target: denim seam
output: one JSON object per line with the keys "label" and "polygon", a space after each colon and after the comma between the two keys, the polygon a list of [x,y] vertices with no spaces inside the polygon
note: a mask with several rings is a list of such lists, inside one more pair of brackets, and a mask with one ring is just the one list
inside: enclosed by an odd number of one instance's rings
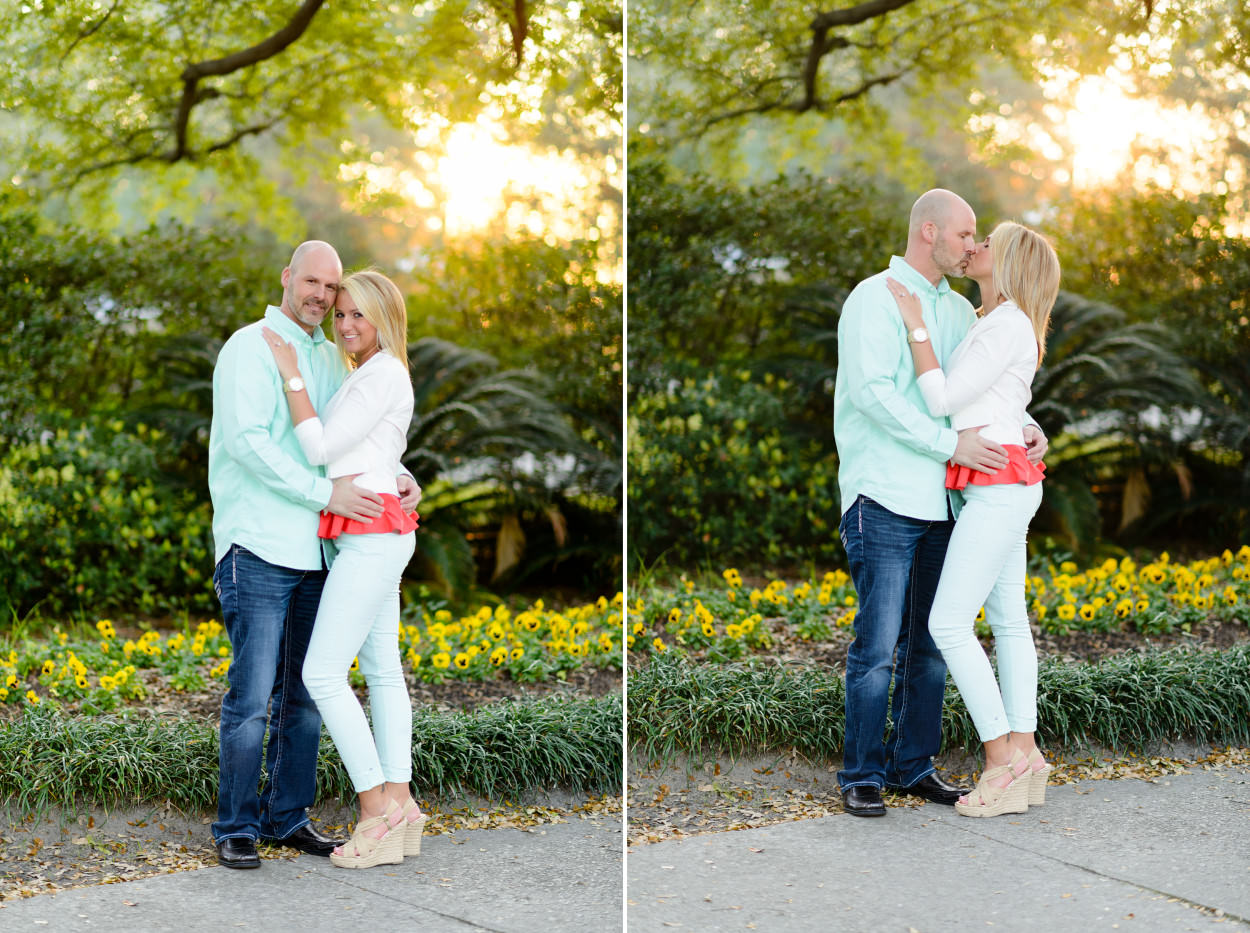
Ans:
{"label": "denim seam", "polygon": [[311,819],[307,818],[284,836],[280,837],[275,837],[282,841],[287,839],[306,826],[310,825]]}
{"label": "denim seam", "polygon": [[930,766],[931,767],[918,778],[909,784],[905,785],[898,785],[905,789],[909,789],[922,781],[927,777],[936,773],[936,767]]}
{"label": "denim seam", "polygon": [[258,841],[258,836],[254,836],[246,833],[233,833],[215,839],[215,843],[220,843],[230,839],[248,839],[255,843]]}
{"label": "denim seam", "polygon": [[[908,578],[909,595],[907,599],[909,615],[904,621],[908,629],[909,649],[903,662],[903,669],[901,673],[901,683],[905,685],[909,683],[912,654],[915,649],[913,624],[916,611],[915,600],[911,598],[916,582],[916,566],[914,556]],[[893,726],[895,733],[892,744],[894,753],[892,762],[887,764],[887,772],[892,766],[895,773],[902,777],[899,772],[898,749],[904,738],[903,724],[906,720],[908,701],[908,692],[904,688],[897,718]],[[894,689],[897,696],[900,686],[900,673],[896,667],[894,674]],[[915,550],[919,551],[919,539]]]}
{"label": "denim seam", "polygon": [[854,787],[873,787],[879,790],[883,790],[883,785],[878,784],[870,781],[861,781],[842,786],[841,790],[844,791],[848,790]]}
{"label": "denim seam", "polygon": [[291,618],[293,610],[294,593],[291,598],[292,602],[288,604],[281,641],[284,649],[280,667],[283,672],[283,687],[276,724],[271,720],[269,726],[269,740],[271,747],[276,741],[277,745],[272,772],[268,775],[269,791],[266,796],[268,812],[265,817],[269,820],[269,825],[273,826],[272,800],[274,790],[277,786],[277,778],[280,772],[283,751],[281,737],[286,716],[290,673],[289,664]]}

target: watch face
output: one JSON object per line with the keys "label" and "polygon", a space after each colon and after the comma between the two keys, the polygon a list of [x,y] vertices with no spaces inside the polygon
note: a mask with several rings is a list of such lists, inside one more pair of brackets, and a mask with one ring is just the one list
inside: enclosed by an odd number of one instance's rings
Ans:
{"label": "watch face", "polygon": [[300,391],[304,389],[305,385],[302,379],[298,377],[294,377],[288,381],[287,385],[288,391]]}

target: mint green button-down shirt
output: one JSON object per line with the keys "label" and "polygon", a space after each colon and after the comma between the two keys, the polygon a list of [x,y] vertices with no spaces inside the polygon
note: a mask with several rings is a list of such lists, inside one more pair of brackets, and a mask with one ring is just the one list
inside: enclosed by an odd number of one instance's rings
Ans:
{"label": "mint green button-down shirt", "polygon": [[[838,327],[838,367],[835,386],[834,431],[839,458],[839,485],[844,513],[862,494],[897,514],[923,520],[944,520],[947,516],[946,461],[953,455],[958,439],[947,418],[930,416],[920,391],[902,317],[885,281],[890,275],[920,297],[924,322],[941,366],[975,322],[975,312],[966,298],[951,290],[944,277],[935,287],[901,257],[893,256],[888,269],[860,283],[846,299]],[[955,498],[950,504],[957,513],[960,502]]]}
{"label": "mint green button-down shirt", "polygon": [[214,512],[215,562],[219,562],[233,544],[238,544],[272,564],[298,570],[314,570],[322,568],[321,543],[317,536],[320,509],[328,504],[333,487],[322,468],[308,464],[295,434],[279,371],[260,330],[264,324],[297,347],[299,367],[315,410],[322,410],[346,377],[347,370],[333,342],[328,340],[319,327],[310,336],[277,307],[268,306],[263,320],[241,328],[226,341],[218,357],[213,376],[213,409],[209,446],[209,486]]}

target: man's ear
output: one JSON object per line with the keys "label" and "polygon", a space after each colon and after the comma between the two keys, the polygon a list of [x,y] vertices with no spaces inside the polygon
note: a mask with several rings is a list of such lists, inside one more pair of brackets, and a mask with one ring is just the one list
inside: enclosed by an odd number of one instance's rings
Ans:
{"label": "man's ear", "polygon": [[284,268],[281,274],[281,284],[284,290],[288,287],[290,279],[291,271],[290,266]]}
{"label": "man's ear", "polygon": [[925,241],[930,244],[935,243],[938,236],[938,225],[932,221],[922,224],[922,234]]}

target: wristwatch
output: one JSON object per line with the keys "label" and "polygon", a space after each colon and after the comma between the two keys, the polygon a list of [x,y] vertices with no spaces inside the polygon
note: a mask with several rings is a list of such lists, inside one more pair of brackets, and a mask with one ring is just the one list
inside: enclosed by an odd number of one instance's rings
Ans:
{"label": "wristwatch", "polygon": [[301,391],[305,389],[305,383],[298,375],[284,382],[283,387],[284,392],[288,393]]}
{"label": "wristwatch", "polygon": [[908,332],[908,340],[909,344],[922,343],[929,341],[929,335],[927,329],[920,327]]}

